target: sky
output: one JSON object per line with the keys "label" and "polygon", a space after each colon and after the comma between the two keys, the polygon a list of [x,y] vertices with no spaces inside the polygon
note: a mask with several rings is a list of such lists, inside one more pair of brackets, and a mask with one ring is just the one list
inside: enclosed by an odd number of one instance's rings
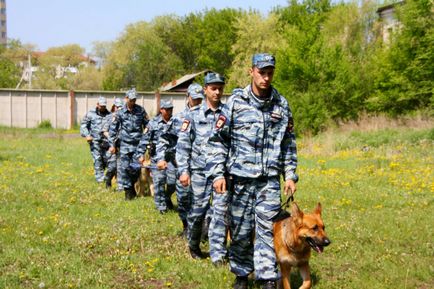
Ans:
{"label": "sky", "polygon": [[184,16],[192,12],[198,12],[212,8],[220,9],[227,8],[242,8],[243,10],[254,9],[266,16],[275,6],[287,6],[288,0],[210,0],[206,1],[192,0],[177,1],[173,0],[89,0],[6,0],[7,10],[7,37],[20,40],[24,44],[31,44],[36,45],[36,50],[44,51],[51,47],[62,46],[68,44],[77,44],[86,49],[86,53],[91,53],[93,41],[113,41],[117,39],[127,25],[139,21],[150,21],[157,16],[172,14]]}

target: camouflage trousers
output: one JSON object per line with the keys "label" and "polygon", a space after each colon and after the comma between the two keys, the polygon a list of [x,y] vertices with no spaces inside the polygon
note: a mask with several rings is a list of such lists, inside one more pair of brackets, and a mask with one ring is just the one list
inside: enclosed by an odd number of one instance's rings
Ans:
{"label": "camouflage trousers", "polygon": [[191,176],[191,187],[192,197],[191,208],[188,214],[187,220],[188,224],[188,244],[190,248],[198,248],[200,244],[202,232],[202,228],[203,222],[208,211],[210,207],[210,198],[212,190],[212,183],[211,179],[207,178],[203,172],[199,171],[192,171]]}
{"label": "camouflage trousers", "polygon": [[119,167],[119,171],[118,169],[120,180],[121,180],[120,184],[124,190],[134,188],[134,185],[138,178],[140,173],[140,165],[137,160],[133,159],[134,151],[129,152],[127,151],[123,151],[121,147],[119,159],[120,160]]}
{"label": "camouflage trousers", "polygon": [[211,261],[214,262],[225,259],[227,254],[226,240],[226,236],[228,229],[228,208],[230,200],[230,192],[220,194],[213,191],[212,202],[211,216],[211,220],[208,233],[209,239],[210,253]]}
{"label": "camouflage trousers", "polygon": [[254,271],[257,280],[277,280],[278,276],[276,256],[274,251],[273,226],[272,218],[279,213],[280,205],[280,176],[257,178],[245,178],[234,176],[234,192],[232,198],[230,212],[231,223],[230,227],[232,239],[229,251],[229,255],[231,271],[238,276],[246,276]]}
{"label": "camouflage trousers", "polygon": [[179,176],[177,176],[176,185],[176,193],[178,208],[178,214],[182,222],[187,221],[188,212],[190,211],[191,205],[191,198],[192,200],[191,191],[191,187],[189,186],[185,187],[181,184],[179,180]]}
{"label": "camouflage trousers", "polygon": [[107,149],[109,149],[100,142],[94,142],[96,141],[89,143],[90,147],[90,151],[92,156],[94,168],[94,172],[95,178],[98,183],[102,183],[104,180],[104,171],[107,166]]}
{"label": "camouflage trousers", "polygon": [[159,211],[164,211],[168,209],[167,206],[170,202],[171,195],[175,192],[176,176],[176,171],[171,163],[168,164],[168,168],[165,170],[160,170],[156,169],[156,163],[151,161],[151,167],[154,167],[151,169],[154,188],[154,200],[156,207]]}
{"label": "camouflage trousers", "polygon": [[118,153],[114,154],[112,154],[108,151],[106,152],[106,156],[105,158],[107,163],[106,178],[112,178],[117,172],[117,163]]}

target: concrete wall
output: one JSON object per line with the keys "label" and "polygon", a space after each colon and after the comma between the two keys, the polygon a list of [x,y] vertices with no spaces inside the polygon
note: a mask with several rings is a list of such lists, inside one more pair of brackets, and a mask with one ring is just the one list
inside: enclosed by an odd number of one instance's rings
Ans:
{"label": "concrete wall", "polygon": [[[107,98],[108,104],[108,108],[110,109],[116,96],[123,99],[125,92],[87,91],[73,91],[31,90],[0,89],[0,125],[14,127],[30,128],[35,127],[41,122],[45,120],[49,120],[54,128],[70,129],[76,124],[80,123],[86,112],[95,107],[98,97],[103,96]],[[150,116],[156,115],[159,103],[159,99],[171,99],[174,104],[174,113],[181,111],[185,105],[185,93],[163,93],[161,94],[153,92],[138,92],[139,96],[137,100],[137,104],[144,106]]]}

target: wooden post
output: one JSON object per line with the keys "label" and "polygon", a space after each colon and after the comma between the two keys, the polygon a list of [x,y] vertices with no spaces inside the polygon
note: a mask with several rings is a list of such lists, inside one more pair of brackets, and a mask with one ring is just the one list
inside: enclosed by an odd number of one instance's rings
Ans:
{"label": "wooden post", "polygon": [[10,90],[9,94],[9,98],[10,114],[10,127],[12,127],[13,123],[13,117],[12,102],[12,93]]}
{"label": "wooden post", "polygon": [[28,111],[27,102],[28,102],[27,99],[27,90],[25,93],[25,106],[24,104],[25,110],[25,128],[28,128],[28,114],[27,109]]}
{"label": "wooden post", "polygon": [[74,125],[75,115],[75,92],[72,90],[70,90],[68,94],[69,102],[69,118],[68,129],[72,129]]}
{"label": "wooden post", "polygon": [[156,104],[156,109],[155,114],[159,114],[158,113],[160,110],[161,96],[159,91],[158,89],[155,93],[155,99],[156,101],[155,106]]}
{"label": "wooden post", "polygon": [[55,121],[54,128],[57,128],[57,119],[58,113],[57,108],[58,110],[57,99],[57,93],[56,91],[54,95],[55,107]]}
{"label": "wooden post", "polygon": [[42,100],[42,94],[40,91],[39,96],[39,102],[40,106],[39,113],[39,120],[41,124],[42,122],[43,109]]}

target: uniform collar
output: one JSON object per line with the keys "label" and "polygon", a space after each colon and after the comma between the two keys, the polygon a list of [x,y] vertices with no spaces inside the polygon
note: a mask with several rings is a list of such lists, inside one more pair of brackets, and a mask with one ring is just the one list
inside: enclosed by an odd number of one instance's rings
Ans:
{"label": "uniform collar", "polygon": [[271,93],[270,98],[264,100],[259,98],[253,93],[251,85],[248,85],[244,90],[243,97],[244,97],[250,101],[255,106],[259,108],[267,107],[274,104],[279,101],[279,96],[280,96],[276,89],[272,86],[271,87]]}
{"label": "uniform collar", "polygon": [[217,112],[221,112],[223,104],[221,101],[218,106],[215,111],[214,111],[209,107],[208,106],[206,101],[204,101],[201,108],[203,111],[205,115],[206,115],[212,112]]}

